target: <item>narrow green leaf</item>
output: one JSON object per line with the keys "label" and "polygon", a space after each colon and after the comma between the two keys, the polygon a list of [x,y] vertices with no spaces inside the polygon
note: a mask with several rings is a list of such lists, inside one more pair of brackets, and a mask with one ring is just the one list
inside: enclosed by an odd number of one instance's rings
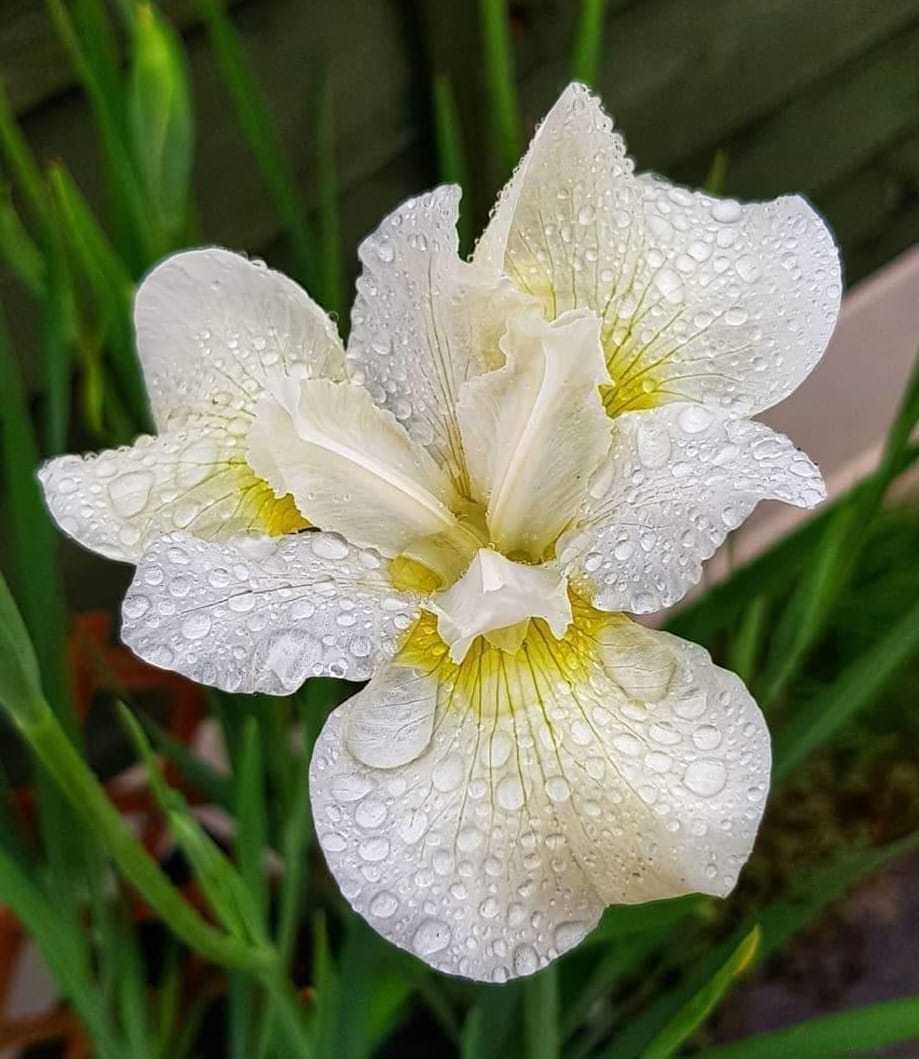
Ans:
{"label": "narrow green leaf", "polygon": [[240,769],[235,779],[235,800],[238,831],[236,841],[240,875],[263,922],[267,914],[268,891],[264,860],[267,843],[267,828],[263,768],[259,729],[255,718],[250,716],[245,721]]}
{"label": "narrow green leaf", "polygon": [[778,784],[788,777],[810,753],[830,740],[858,711],[871,705],[897,672],[910,657],[919,653],[919,605],[899,619],[874,645],[843,670],[826,689],[796,710],[790,722],[780,730],[774,741],[773,764],[773,783]]}
{"label": "narrow green leaf", "polygon": [[871,1052],[907,1041],[919,1041],[919,998],[905,998],[820,1017],[775,1031],[750,1037],[702,1052],[697,1059],[775,1059],[781,1055],[798,1059],[827,1059]]}
{"label": "narrow green leaf", "polygon": [[543,970],[526,978],[523,983],[523,1010],[524,1032],[528,1059],[560,1059],[559,1006],[558,983],[558,965],[553,963]]}
{"label": "narrow green leaf", "polygon": [[193,817],[183,795],[167,785],[141,726],[123,704],[118,703],[119,716],[145,765],[151,790],[160,808],[166,816],[176,842],[189,861],[192,871],[212,907],[230,933],[254,946],[262,946],[265,941],[264,927],[255,902],[244,881],[233,865]]}
{"label": "narrow green leaf", "polygon": [[[4,395],[0,405],[0,455],[2,459],[2,482],[5,499],[4,514],[10,537],[12,568],[15,572],[15,590],[44,675],[44,686],[55,708],[64,716],[69,716],[69,698],[64,659],[66,617],[58,586],[55,533],[45,508],[35,474],[39,459],[21,378],[9,346],[4,320],[0,316],[0,391]],[[0,653],[5,656],[0,666],[12,665],[13,652],[10,648]]]}
{"label": "narrow green leaf", "polygon": [[523,984],[521,979],[498,986],[482,986],[477,990],[475,1003],[468,1011],[461,1033],[461,1059],[506,1059],[508,1052],[507,1045],[518,1024],[522,999]]}
{"label": "narrow green leaf", "polygon": [[571,63],[572,79],[592,86],[596,85],[603,39],[603,24],[607,0],[581,0],[580,11],[576,31]]}
{"label": "narrow green leaf", "polygon": [[338,177],[337,172],[333,82],[330,69],[327,69],[319,92],[316,131],[318,187],[319,194],[318,229],[319,268],[317,298],[326,310],[337,318],[341,318],[345,310],[343,254],[340,226]]}
{"label": "narrow green leaf", "polygon": [[864,491],[854,494],[833,516],[809,567],[788,604],[776,630],[760,700],[766,705],[777,699],[800,669],[822,629],[832,606],[854,569],[867,536],[866,530],[876,516],[890,485],[896,476],[908,449],[910,437],[919,417],[919,357],[917,357],[896,416],[889,430],[878,470],[867,481]]}
{"label": "narrow green leaf", "polygon": [[314,921],[313,938],[314,947],[313,968],[313,979],[315,994],[316,1022],[315,1031],[317,1059],[337,1059],[336,1031],[339,1023],[342,996],[340,979],[330,947],[324,917],[318,913]]}
{"label": "narrow green leaf", "polygon": [[751,601],[744,614],[736,635],[732,638],[729,651],[728,667],[749,684],[753,675],[759,655],[767,609],[766,596],[758,596]]}
{"label": "narrow green leaf", "polygon": [[45,184],[39,167],[28,144],[20,130],[5,91],[0,83],[0,149],[12,180],[21,197],[32,224],[38,229],[39,241],[46,245],[52,241],[54,226],[51,208]]}
{"label": "narrow green leaf", "polygon": [[198,790],[208,802],[228,809],[232,809],[232,798],[229,779],[191,751],[185,743],[172,737],[152,719],[140,714],[139,719],[152,742],[163,757],[176,766],[190,784]]}
{"label": "narrow green leaf", "polygon": [[[440,182],[458,184],[467,195],[470,185],[460,120],[452,85],[447,75],[439,74],[434,77],[432,94],[435,137]],[[471,211],[467,205],[460,210],[458,229],[461,253],[465,255],[471,248]]]}
{"label": "narrow green leaf", "polygon": [[479,0],[480,21],[484,50],[485,74],[491,120],[492,147],[500,167],[499,178],[503,180],[509,177],[517,163],[520,153],[520,124],[512,45],[507,0]]}
{"label": "narrow green leaf", "polygon": [[46,265],[41,252],[22,222],[12,198],[12,193],[9,185],[4,184],[0,186],[0,255],[7,266],[33,296],[40,297],[44,289]]}
{"label": "narrow green leaf", "polygon": [[289,162],[284,153],[279,135],[266,99],[250,68],[238,36],[226,12],[223,0],[198,0],[199,8],[206,25],[219,70],[232,101],[238,121],[292,246],[298,277],[308,289],[315,290],[316,269],[312,260],[311,241],[302,203],[295,190],[297,185]]}
{"label": "narrow green leaf", "polygon": [[715,152],[707,175],[703,185],[704,189],[710,194],[719,196],[724,194],[727,178],[729,158],[727,152],[720,147]]}
{"label": "narrow green leaf", "polygon": [[42,690],[38,664],[29,635],[4,578],[0,572],[0,703],[13,714],[18,723],[27,725],[37,722],[42,716]]}
{"label": "narrow green leaf", "polygon": [[149,431],[152,427],[146,393],[134,347],[132,317],[133,281],[122,260],[111,245],[66,169],[60,164],[51,167],[50,179],[61,219],[69,242],[94,293],[96,309],[111,339],[108,347],[112,365],[137,431]]}
{"label": "narrow green leaf", "polygon": [[754,926],[739,943],[728,958],[702,989],[695,994],[657,1034],[642,1054],[643,1059],[669,1059],[684,1042],[690,1038],[722,1001],[727,992],[753,960],[760,941],[760,926]]}
{"label": "narrow green leaf", "polygon": [[133,25],[133,57],[128,108],[134,150],[145,186],[148,201],[159,211],[167,241],[174,246],[181,241],[188,217],[193,152],[194,128],[187,67],[180,40],[170,25],[150,3],[139,3]]}

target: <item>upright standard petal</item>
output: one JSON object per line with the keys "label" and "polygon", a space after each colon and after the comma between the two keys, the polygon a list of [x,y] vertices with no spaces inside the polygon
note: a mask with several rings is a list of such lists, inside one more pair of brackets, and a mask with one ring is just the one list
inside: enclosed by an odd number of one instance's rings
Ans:
{"label": "upright standard petal", "polygon": [[[564,640],[556,641],[543,622],[533,622],[525,643],[514,657],[478,640],[461,666],[433,661],[434,621],[424,616],[394,664],[329,718],[315,748],[311,769],[311,795],[317,834],[329,865],[351,905],[385,937],[443,971],[490,982],[533,973],[575,945],[595,925],[605,905],[670,897],[696,890],[723,896],[731,890],[752,846],[768,787],[770,752],[763,718],[739,679],[713,665],[705,650],[582,606]],[[376,729],[384,707],[405,734],[399,751],[379,762]]]}
{"label": "upright standard petal", "polygon": [[496,366],[498,340],[509,305],[523,302],[510,285],[485,276],[458,257],[456,228],[460,188],[447,185],[403,204],[359,247],[363,270],[358,282],[347,355],[352,378],[366,386],[375,401],[391,411],[415,440],[426,446],[462,490],[466,482],[465,462],[455,409],[462,384],[485,366]]}
{"label": "upright standard petal", "polygon": [[590,312],[568,312],[549,325],[533,310],[513,315],[500,344],[506,365],[466,383],[461,393],[458,412],[474,499],[484,504],[491,543],[505,553],[540,561],[578,508],[590,477],[609,447],[610,425],[601,403],[598,385],[608,378],[599,341],[598,319]]}
{"label": "upright standard petal", "polygon": [[819,469],[790,440],[759,423],[735,419],[696,404],[673,404],[647,412],[627,413],[613,421],[613,442],[607,462],[595,475],[578,522],[558,541],[558,565],[599,608],[645,614],[671,605],[700,579],[702,562],[713,554],[729,532],[741,524],[761,499],[775,499],[800,507],[812,507],[826,496]]}
{"label": "upright standard petal", "polygon": [[835,325],[841,290],[839,256],[826,225],[804,199],[794,196],[746,206],[683,189],[652,177],[635,177],[624,146],[600,104],[582,85],[571,85],[536,132],[527,154],[503,194],[473,259],[484,268],[507,274],[518,287],[539,299],[549,320],[568,309],[589,306],[602,318],[602,339],[613,384],[604,395],[610,415],[686,399],[698,401],[741,415],[752,415],[780,401],[797,387],[819,360]]}
{"label": "upright standard petal", "polygon": [[[312,379],[301,383],[289,382],[259,404],[249,439],[248,461],[257,474],[265,478],[280,496],[291,492],[300,510],[308,513],[309,520],[324,529],[340,532],[354,543],[376,547],[392,557],[417,540],[443,534],[463,543],[468,535],[450,509],[457,502],[452,484],[425,449],[411,438],[392,413],[375,405],[363,386]],[[469,547],[477,546],[479,540],[472,538]]]}
{"label": "upright standard petal", "polygon": [[141,436],[133,446],[81,457],[69,455],[50,460],[38,471],[47,505],[61,528],[85,547],[113,559],[136,562],[154,539],[171,532],[181,531],[218,541],[249,533],[280,535],[307,526],[289,497],[276,497],[268,485],[253,474],[245,459],[244,438],[204,422],[194,431],[175,431],[157,437]]}
{"label": "upright standard petal", "polygon": [[220,545],[177,534],[154,541],[141,561],[123,607],[122,637],[135,653],[156,666],[173,670],[199,682],[235,692],[291,693],[311,676],[331,676],[364,681],[381,661],[391,657],[419,612],[419,599],[393,589],[379,554],[353,547],[335,533],[309,532],[280,539],[252,538]]}
{"label": "upright standard petal", "polygon": [[269,380],[287,374],[305,377],[343,378],[343,350],[336,328],[325,312],[291,279],[239,254],[215,247],[176,254],[156,266],[141,283],[135,299],[135,324],[139,354],[158,429],[178,428],[205,415],[230,419],[250,413]]}

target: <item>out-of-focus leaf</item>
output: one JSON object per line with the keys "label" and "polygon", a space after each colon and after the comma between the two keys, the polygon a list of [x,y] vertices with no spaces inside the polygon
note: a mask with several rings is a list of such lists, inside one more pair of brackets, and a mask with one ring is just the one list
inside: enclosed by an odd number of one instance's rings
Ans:
{"label": "out-of-focus leaf", "polygon": [[327,69],[319,92],[316,128],[317,165],[319,200],[318,246],[319,250],[319,272],[317,298],[328,312],[340,318],[344,311],[344,276],[340,225],[334,109],[334,96],[331,71]]}
{"label": "out-of-focus leaf", "polygon": [[239,772],[235,779],[235,802],[238,825],[236,845],[241,877],[263,921],[267,913],[268,893],[264,859],[267,841],[267,827],[262,756],[258,726],[255,718],[250,716],[244,726],[243,747]]}
{"label": "out-of-focus leaf", "polygon": [[728,667],[749,684],[752,678],[758,658],[767,609],[766,597],[762,595],[751,600],[743,616],[736,634],[731,641],[728,656]]}
{"label": "out-of-focus leaf", "polygon": [[812,699],[797,707],[789,723],[779,731],[774,741],[773,764],[773,782],[777,784],[788,777],[809,754],[832,738],[858,711],[871,705],[903,664],[913,655],[919,653],[919,605],[897,619],[871,650],[858,657],[837,676],[830,685]]}
{"label": "out-of-focus leaf", "polygon": [[167,819],[176,842],[187,858],[198,882],[226,929],[242,940],[257,946],[264,944],[264,929],[254,900],[236,869],[193,817],[183,796],[166,784],[152,750],[140,725],[126,707],[119,703],[119,716],[145,765],[151,790]]}
{"label": "out-of-focus leaf", "polygon": [[711,900],[696,893],[681,897],[647,902],[639,905],[617,905],[608,907],[604,912],[597,927],[582,943],[582,948],[615,943],[621,938],[674,926],[688,915],[698,914],[709,906]]}
{"label": "out-of-focus leaf", "polygon": [[39,667],[29,635],[4,578],[0,573],[0,700],[7,710],[22,718],[27,723],[33,722],[40,716],[39,707],[42,697]]}
{"label": "out-of-focus leaf", "polygon": [[512,44],[507,4],[507,0],[479,0],[480,21],[483,40],[485,75],[491,122],[492,146],[500,167],[499,179],[503,180],[510,176],[519,159],[520,149],[520,123]]}
{"label": "out-of-focus leaf", "polygon": [[831,607],[852,573],[866,539],[866,530],[878,512],[888,488],[896,476],[908,448],[911,434],[919,418],[919,358],[917,358],[894,421],[889,429],[878,471],[866,481],[864,492],[854,494],[833,516],[808,567],[778,623],[762,685],[761,701],[767,705],[778,697],[799,670],[824,626]]}
{"label": "out-of-focus leaf", "polygon": [[[5,516],[10,535],[12,566],[15,576],[14,587],[40,662],[44,687],[55,709],[67,717],[69,698],[64,663],[65,614],[57,580],[55,533],[45,508],[35,474],[39,459],[22,382],[9,345],[4,321],[0,319],[0,447]],[[32,645],[28,643],[27,653],[32,654]]]}
{"label": "out-of-focus leaf", "polygon": [[572,79],[592,86],[596,84],[601,52],[603,44],[603,23],[607,0],[581,0],[580,10],[571,61]]}
{"label": "out-of-focus leaf", "polygon": [[220,73],[233,103],[237,119],[290,241],[294,255],[298,278],[308,289],[315,290],[316,271],[312,257],[312,244],[302,203],[295,190],[296,185],[290,164],[286,157],[267,101],[249,66],[238,36],[226,12],[223,0],[198,0],[199,8],[206,23]]}
{"label": "out-of-focus leaf", "polygon": [[0,151],[6,163],[11,179],[25,206],[29,219],[38,232],[41,242],[48,245],[53,237],[53,217],[47,192],[40,168],[18,126],[6,93],[0,84]]}
{"label": "out-of-focus leaf", "polygon": [[710,194],[719,196],[724,194],[727,179],[728,167],[728,153],[723,149],[719,148],[715,152],[703,186],[705,190]]}
{"label": "out-of-focus leaf", "polygon": [[59,212],[70,245],[94,294],[96,308],[110,338],[108,345],[112,365],[137,432],[151,429],[150,413],[145,389],[134,347],[131,311],[134,286],[129,273],[102,230],[73,180],[61,164],[51,167],[50,178]]}
{"label": "out-of-focus leaf", "polygon": [[524,1031],[528,1059],[557,1059],[561,1057],[559,1023],[558,965],[554,963],[541,971],[526,978],[523,983],[523,1011]]}
{"label": "out-of-focus leaf", "polygon": [[150,3],[142,3],[137,6],[133,27],[133,58],[129,102],[129,113],[134,149],[145,185],[148,199],[158,209],[168,243],[175,244],[180,241],[188,215],[194,136],[194,128],[186,62],[180,41],[172,28]]}
{"label": "out-of-focus leaf", "polygon": [[[434,112],[434,126],[439,178],[441,182],[458,184],[466,195],[470,185],[460,120],[452,85],[446,74],[439,74],[434,77],[432,97]],[[458,223],[460,250],[463,255],[471,249],[471,212],[467,203],[461,208]]]}
{"label": "out-of-focus leaf", "polygon": [[826,1059],[872,1052],[906,1041],[919,1040],[919,997],[894,1000],[821,1017],[703,1051],[697,1059],[774,1059],[785,1056],[801,1059]]}
{"label": "out-of-focus leaf", "polygon": [[669,1059],[684,1042],[690,1038],[715,1009],[738,978],[753,960],[760,940],[760,927],[754,926],[744,937],[702,989],[695,993],[662,1028],[642,1053],[643,1059]]}
{"label": "out-of-focus leaf", "polygon": [[33,296],[39,297],[43,291],[45,279],[45,263],[41,253],[23,224],[12,199],[11,188],[3,183],[0,187],[0,255],[9,269],[16,275]]}
{"label": "out-of-focus leaf", "polygon": [[522,1002],[522,980],[516,980],[500,986],[483,986],[478,989],[475,1002],[468,1012],[461,1033],[461,1059],[505,1059],[519,1052],[511,1040]]}

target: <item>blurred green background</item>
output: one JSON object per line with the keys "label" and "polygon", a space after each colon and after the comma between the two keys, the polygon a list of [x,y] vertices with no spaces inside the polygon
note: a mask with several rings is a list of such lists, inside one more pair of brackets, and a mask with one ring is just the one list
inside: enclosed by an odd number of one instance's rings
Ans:
{"label": "blurred green background", "polygon": [[[22,1054],[110,1059],[411,1056],[534,1057],[917,1055],[919,974],[910,950],[917,928],[919,737],[919,512],[909,489],[890,497],[916,459],[919,378],[912,376],[876,471],[805,525],[671,619],[668,628],[703,644],[746,679],[766,711],[775,737],[775,790],[755,854],[729,902],[693,898],[610,912],[583,947],[531,979],[496,988],[447,980],[382,942],[346,909],[313,846],[303,779],[310,746],[328,709],[353,689],[317,680],[289,700],[207,694],[139,665],[120,647],[112,623],[129,571],[65,543],[47,519],[33,473],[45,456],[128,442],[148,424],[129,313],[135,281],[162,256],[184,246],[213,242],[260,255],[296,277],[346,328],[358,243],[400,200],[448,179],[464,185],[462,244],[469,249],[538,119],[572,77],[600,92],[640,167],[741,199],[805,192],[834,227],[850,284],[867,276],[919,239],[919,1],[896,0],[469,0],[237,0],[0,2],[0,17],[0,468],[3,573],[13,593],[0,599],[0,701],[10,714],[0,753],[0,899],[13,913],[0,918],[0,1046],[32,1048]],[[10,1006],[16,962],[29,936],[50,966],[61,999],[26,1023]],[[229,772],[218,772],[190,749],[215,728],[227,749]],[[148,779],[132,794],[117,777],[141,756]],[[235,831],[201,823],[200,806],[218,806]],[[111,805],[140,820],[140,842],[129,839]]]}

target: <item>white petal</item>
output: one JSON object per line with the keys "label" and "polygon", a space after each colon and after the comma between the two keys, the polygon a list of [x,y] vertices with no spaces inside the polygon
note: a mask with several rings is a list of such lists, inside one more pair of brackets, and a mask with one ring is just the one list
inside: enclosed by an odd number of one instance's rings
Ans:
{"label": "white petal", "polygon": [[438,631],[441,638],[450,648],[450,657],[455,662],[462,662],[475,638],[480,635],[495,640],[490,634],[515,627],[520,630],[513,638],[515,648],[521,645],[530,618],[544,618],[556,638],[562,638],[570,623],[572,615],[565,579],[554,566],[534,566],[517,563],[490,549],[480,549],[465,575],[448,590],[435,596],[430,607],[438,615]]}
{"label": "white petal", "polygon": [[623,143],[599,103],[583,86],[572,85],[564,92],[535,135],[528,152],[503,195],[473,259],[483,267],[503,271],[523,290],[539,298],[549,319],[568,309],[587,305],[601,315],[603,342],[615,388],[606,395],[610,414],[682,400],[697,400],[746,416],[765,409],[791,393],[819,361],[835,324],[841,292],[839,256],[826,225],[805,200],[794,196],[746,206],[670,185],[653,177],[635,177]]}
{"label": "white petal", "polygon": [[606,397],[611,414],[670,401],[694,400],[741,415],[754,415],[787,397],[816,366],[835,327],[841,296],[839,253],[823,220],[802,197],[791,196],[760,204],[740,205],[644,177],[639,181],[644,195],[641,251],[634,254],[628,271],[633,277],[630,293],[614,300],[606,314],[605,341],[615,388]]}
{"label": "white petal", "polygon": [[621,267],[628,254],[638,192],[625,146],[599,102],[582,84],[572,84],[566,89],[536,131],[527,152],[504,191],[474,254],[474,262],[493,273],[505,272],[520,289],[539,299],[549,320],[572,308],[589,307],[601,314],[617,284],[627,286]]}
{"label": "white petal", "polygon": [[135,321],[138,349],[158,429],[180,426],[203,412],[231,416],[250,412],[265,387],[266,380],[286,373],[341,379],[343,370],[343,349],[333,322],[295,282],[241,255],[214,247],[175,254],[154,268],[141,283],[135,299]]}
{"label": "white petal", "polygon": [[308,532],[275,539],[259,538],[216,544],[178,535],[157,539],[144,555],[123,606],[122,638],[138,655],[154,665],[174,670],[196,681],[230,691],[284,694],[294,691],[310,676],[328,675],[353,680],[366,680],[379,662],[391,656],[418,612],[418,601],[392,589],[383,561],[375,552],[358,550],[336,534]]}
{"label": "white petal", "polygon": [[[318,741],[311,766],[311,799],[317,834],[330,867],[348,901],[381,935],[442,971],[488,982],[532,973],[574,946],[595,925],[605,905],[669,897],[697,890],[722,896],[730,891],[752,846],[768,787],[770,756],[767,730],[756,706],[737,677],[713,666],[705,650],[612,616],[592,618],[561,645],[532,631],[518,657],[478,644],[462,667],[422,663],[425,651],[415,636],[438,642],[431,622],[423,618],[407,648],[415,666],[399,663],[330,716]],[[373,715],[374,696],[409,736],[382,769],[374,766],[379,743],[355,714]]]}
{"label": "white petal", "polygon": [[601,403],[598,384],[608,378],[599,341],[598,319],[592,312],[569,312],[549,325],[536,311],[525,311],[512,316],[499,346],[507,359],[504,367],[467,382],[461,392],[458,411],[474,497],[487,507],[487,519],[491,540],[499,550],[538,561],[576,513],[590,477],[609,447],[610,425]]}
{"label": "white petal", "polygon": [[595,605],[609,611],[651,612],[673,604],[700,579],[702,562],[713,554],[729,532],[741,524],[761,499],[775,499],[800,507],[812,507],[826,496],[819,470],[790,440],[759,423],[734,419],[699,405],[673,404],[649,411],[624,414],[613,421],[613,441],[607,463],[596,474],[582,512],[582,521],[558,541],[558,563]]}
{"label": "white petal", "polygon": [[456,404],[461,385],[485,364],[493,366],[508,304],[522,301],[512,288],[495,277],[486,278],[458,257],[456,228],[460,188],[447,185],[399,206],[358,249],[364,271],[358,281],[347,355],[353,378],[366,386],[377,403],[391,410],[415,440],[428,447],[461,486],[465,480],[462,443],[456,418]]}
{"label": "white petal", "polygon": [[423,537],[455,534],[458,539],[465,535],[451,509],[457,499],[452,485],[426,450],[411,438],[390,412],[375,405],[364,387],[325,380],[310,380],[299,383],[288,382],[275,396],[265,397],[257,407],[255,422],[249,436],[249,461],[255,471],[269,482],[279,495],[290,492],[314,525],[344,534],[352,542],[377,548],[393,556]]}
{"label": "white petal", "polygon": [[51,460],[38,471],[49,509],[63,530],[87,548],[114,559],[136,562],[152,539],[177,530],[218,541],[253,532],[277,535],[306,526],[289,497],[278,500],[266,484],[255,477],[245,460],[244,437],[229,435],[220,421],[207,424],[200,423],[197,430],[170,432],[157,437],[141,436],[133,446],[82,457],[68,455]]}

